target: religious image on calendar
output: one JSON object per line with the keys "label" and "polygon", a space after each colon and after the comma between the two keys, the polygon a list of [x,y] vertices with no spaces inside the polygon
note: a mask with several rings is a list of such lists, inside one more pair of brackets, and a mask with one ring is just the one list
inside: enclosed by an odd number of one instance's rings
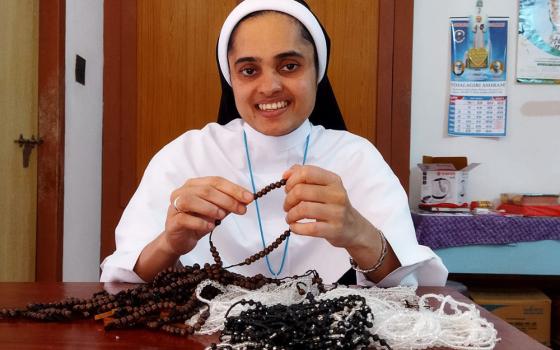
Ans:
{"label": "religious image on calendar", "polygon": [[520,0],[519,5],[518,39],[517,62],[517,81],[521,83],[544,84],[560,84],[560,0]]}
{"label": "religious image on calendar", "polygon": [[450,76],[450,93],[448,113],[448,134],[454,136],[467,136],[498,137],[506,135],[507,97],[507,47],[508,17],[488,17],[479,10],[475,15],[468,17],[450,17],[451,45]]}

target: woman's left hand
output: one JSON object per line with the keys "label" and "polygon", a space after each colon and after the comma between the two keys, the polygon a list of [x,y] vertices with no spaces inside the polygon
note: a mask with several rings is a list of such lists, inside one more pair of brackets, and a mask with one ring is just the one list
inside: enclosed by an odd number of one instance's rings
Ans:
{"label": "woman's left hand", "polygon": [[[287,213],[286,220],[293,232],[303,235],[324,238],[334,246],[349,249],[371,245],[371,231],[375,232],[373,225],[358,212],[351,204],[341,179],[337,174],[315,166],[307,165],[303,166],[295,165],[283,174],[283,178],[287,180],[285,189],[287,194],[284,204],[284,209]],[[312,219],[316,221],[299,223],[303,219]]]}
{"label": "woman's left hand", "polygon": [[[359,267],[366,269],[374,266],[378,266],[366,274],[367,278],[377,283],[401,265],[390,245],[385,241],[381,232],[352,206],[340,177],[336,174],[318,167],[307,165],[303,166],[295,165],[283,174],[283,178],[287,179],[286,188],[287,194],[284,205],[284,209],[287,213],[286,220],[293,232],[302,235],[325,238],[333,246],[345,248]],[[315,221],[305,222],[297,222],[304,219],[312,219]],[[383,242],[386,244],[387,254],[384,253]],[[381,202],[374,205],[383,205]]]}

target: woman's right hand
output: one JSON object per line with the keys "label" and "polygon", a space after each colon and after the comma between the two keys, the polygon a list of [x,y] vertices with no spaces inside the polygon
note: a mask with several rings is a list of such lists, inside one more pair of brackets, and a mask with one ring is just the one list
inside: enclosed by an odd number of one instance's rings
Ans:
{"label": "woman's right hand", "polygon": [[192,250],[200,239],[214,229],[216,220],[222,220],[230,213],[243,214],[247,211],[246,206],[253,201],[253,194],[248,190],[221,177],[201,177],[190,179],[182,186],[172,192],[166,218],[165,229],[162,235],[166,246],[169,250],[178,256],[182,255]]}

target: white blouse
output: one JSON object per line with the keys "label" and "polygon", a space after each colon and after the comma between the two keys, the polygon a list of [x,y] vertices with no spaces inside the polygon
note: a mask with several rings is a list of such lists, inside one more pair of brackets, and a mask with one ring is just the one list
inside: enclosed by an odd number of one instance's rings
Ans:
{"label": "white blouse", "polygon": [[[246,133],[252,168],[257,191],[269,184],[280,180],[283,172],[293,165],[302,163],[306,139],[310,135],[306,164],[315,165],[335,173],[341,177],[352,205],[376,227],[383,232],[402,265],[379,282],[379,286],[387,287],[401,284],[444,285],[447,277],[447,271],[438,256],[429,248],[418,244],[411,218],[406,195],[399,181],[373,145],[365,139],[345,131],[328,130],[307,121],[288,135],[273,137],[259,133],[241,119],[236,119],[224,126],[212,122],[200,130],[190,130],[161,149],[150,162],[138,188],[125,210],[116,230],[116,251],[102,262],[101,281],[143,282],[133,269],[142,249],[163,231],[171,193],[191,178],[207,176],[221,176],[252,191],[251,183],[243,137],[243,129]],[[309,269],[315,269],[326,283],[336,282],[350,267],[347,250],[330,245],[326,240],[293,234],[289,238],[286,260],[279,278],[305,273]],[[229,214],[214,231],[212,238],[225,266],[235,264],[263,249],[255,205],[251,203],[245,215]],[[266,246],[288,229],[283,209],[284,191],[280,189],[272,191],[258,200]],[[200,240],[194,249],[180,258],[183,265],[214,263],[209,250],[209,242],[207,236]],[[260,274],[273,278],[263,258],[248,266],[235,267],[231,270],[248,276]],[[269,254],[269,261],[274,272],[279,270],[284,250],[284,243]],[[363,275],[358,274],[359,283],[372,285]]]}

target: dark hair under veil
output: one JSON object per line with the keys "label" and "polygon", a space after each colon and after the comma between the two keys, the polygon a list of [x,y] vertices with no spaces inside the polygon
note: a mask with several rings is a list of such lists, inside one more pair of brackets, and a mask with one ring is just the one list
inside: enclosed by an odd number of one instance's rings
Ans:
{"label": "dark hair under veil", "polygon": [[[309,117],[310,122],[314,125],[321,125],[327,129],[346,130],[346,127],[326,72],[325,70],[325,75],[318,85],[315,105],[313,110]],[[241,118],[235,104],[233,90],[224,77],[218,64],[218,68],[221,83],[222,93],[218,115],[218,123],[224,125],[237,118]],[[328,68],[328,64],[330,53],[330,39],[324,28],[317,19],[320,24],[326,40],[327,50],[327,62],[326,71]],[[310,7],[303,0],[295,0],[308,8]]]}

